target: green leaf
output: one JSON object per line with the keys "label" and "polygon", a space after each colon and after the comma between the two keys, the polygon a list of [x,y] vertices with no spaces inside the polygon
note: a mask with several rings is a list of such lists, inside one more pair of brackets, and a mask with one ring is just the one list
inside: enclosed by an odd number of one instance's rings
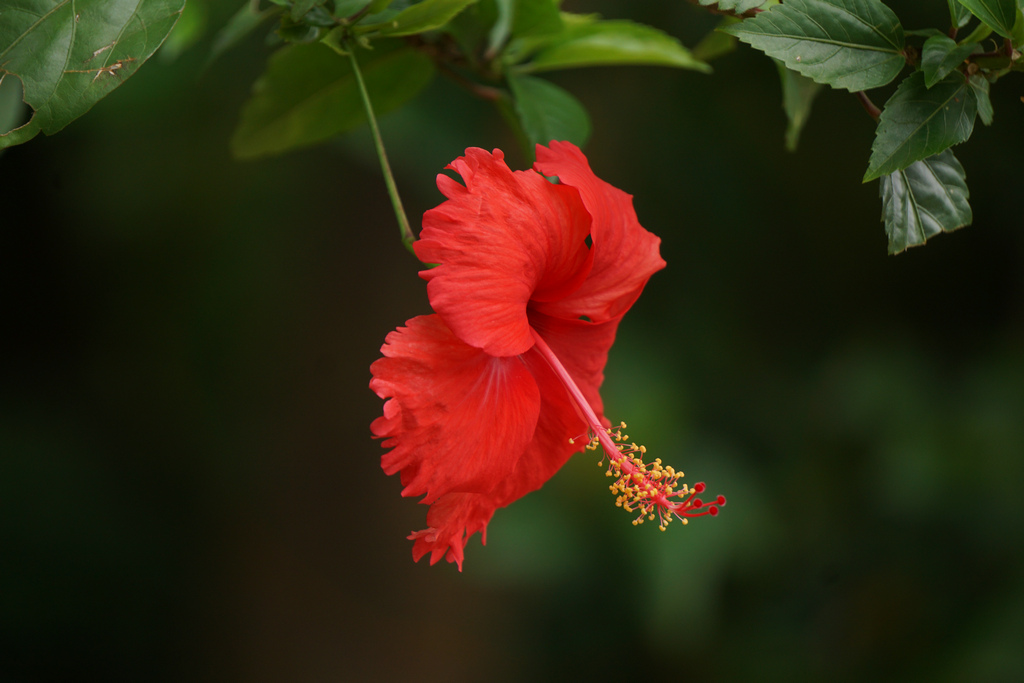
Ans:
{"label": "green leaf", "polygon": [[[340,56],[327,46],[315,43],[292,45],[278,51],[269,60],[267,71],[255,84],[253,95],[243,108],[240,122],[231,139],[232,152],[239,158],[248,159],[282,152],[319,143],[365,123],[365,113],[349,60]],[[401,40],[376,41],[373,52],[360,52],[360,65],[371,100],[378,116],[395,109],[410,100],[426,86],[434,75],[433,61]]]}
{"label": "green leaf", "polygon": [[335,17],[342,18],[347,18],[352,16],[362,10],[369,4],[368,0],[335,0],[333,13]]}
{"label": "green leaf", "polygon": [[700,6],[715,6],[717,10],[738,14],[742,14],[748,10],[758,8],[765,4],[766,0],[699,0]]}
{"label": "green leaf", "polygon": [[977,113],[983,124],[987,126],[992,124],[994,114],[993,108],[989,94],[989,82],[985,77],[980,74],[976,74],[970,77],[970,83],[977,101]]}
{"label": "green leaf", "polygon": [[654,28],[628,21],[597,21],[569,28],[548,44],[535,53],[529,62],[517,68],[523,72],[537,72],[558,69],[602,65],[647,64],[690,69],[709,72],[711,67],[696,58],[674,38]]}
{"label": "green leaf", "polygon": [[[1024,7],[1017,10],[1016,17],[1011,33],[1011,41],[1014,46],[1021,47],[1024,43]],[[1021,4],[1024,5],[1024,0],[1020,0]]]}
{"label": "green leaf", "polygon": [[135,72],[156,50],[171,31],[183,8],[185,0],[38,0],[19,0],[16,4],[8,1],[0,12],[0,74],[20,79],[24,88],[24,100],[35,112],[28,123],[0,137],[0,148],[25,142],[41,132],[52,135],[83,114]]}
{"label": "green leaf", "polygon": [[815,98],[821,90],[821,85],[789,69],[779,60],[774,60],[779,72],[783,93],[783,107],[788,119],[788,124],[786,134],[786,149],[791,152],[796,150],[800,134],[809,116],[812,105]]}
{"label": "green leaf", "polygon": [[165,41],[160,52],[160,59],[167,61],[174,61],[183,53],[194,45],[204,34],[207,27],[207,4],[192,2],[186,4],[174,28]]}
{"label": "green leaf", "polygon": [[533,36],[557,33],[563,30],[564,26],[558,7],[558,3],[551,0],[515,0],[511,35],[515,37]]}
{"label": "green leaf", "polygon": [[976,17],[1004,37],[1010,37],[1014,22],[1016,18],[1016,0],[958,0],[965,7]]}
{"label": "green leaf", "polygon": [[[693,57],[703,62],[707,62],[730,53],[736,49],[738,39],[719,30],[708,32],[691,51]],[[720,29],[741,22],[736,17],[724,16],[716,28]]]}
{"label": "green leaf", "polygon": [[276,16],[281,13],[281,8],[271,7],[262,11],[255,11],[251,3],[246,0],[240,8],[217,33],[212,43],[206,65],[207,67],[228,50],[236,45],[259,26],[265,19]]}
{"label": "green leaf", "polygon": [[937,82],[944,78],[961,64],[974,51],[981,48],[977,43],[971,43],[959,45],[952,39],[944,35],[937,35],[929,38],[923,45],[922,60],[922,68],[925,78],[925,84],[929,89]]}
{"label": "green leaf", "polygon": [[551,37],[564,31],[566,26],[562,16],[575,16],[559,13],[558,3],[552,0],[494,0],[497,15],[489,33],[488,48],[488,56],[495,56],[510,38],[516,39],[516,50],[525,44],[535,48],[548,42]]}
{"label": "green leaf", "polygon": [[492,54],[496,54],[507,41],[511,33],[513,20],[515,12],[515,0],[494,0],[493,4],[496,11],[496,16],[488,34],[487,51]]}
{"label": "green leaf", "polygon": [[307,25],[320,28],[334,28],[337,24],[336,19],[323,7],[318,5],[309,9],[299,20]]}
{"label": "green leaf", "polygon": [[509,73],[508,82],[515,101],[515,110],[530,143],[547,145],[551,140],[567,140],[581,147],[585,144],[590,135],[590,119],[583,105],[568,92],[546,80],[521,74]]}
{"label": "green leaf", "polygon": [[888,253],[897,254],[910,247],[923,244],[930,238],[942,232],[949,232],[972,223],[972,211],[968,201],[969,193],[965,180],[965,172],[951,150],[947,149],[938,154],[916,162],[904,169],[883,177],[880,182],[880,194],[883,205],[882,217],[889,240]]}
{"label": "green leaf", "polygon": [[992,29],[988,25],[981,21],[979,25],[974,28],[969,35],[959,41],[961,44],[972,43],[970,42],[980,43],[988,37],[992,33]]}
{"label": "green leaf", "polygon": [[289,15],[285,15],[281,17],[279,25],[275,32],[277,36],[285,42],[298,43],[310,43],[319,39],[320,35],[320,30],[316,27],[301,21],[297,22],[291,19]]}
{"label": "green leaf", "polygon": [[376,24],[360,25],[359,32],[377,31],[381,35],[394,37],[412,35],[442,27],[469,5],[478,0],[425,0],[403,10],[388,21]]}
{"label": "green leaf", "polygon": [[972,133],[977,106],[975,93],[963,75],[957,72],[950,75],[929,89],[925,86],[923,73],[919,71],[905,79],[886,103],[881,114],[864,182],[892,173],[968,139]]}
{"label": "green leaf", "polygon": [[820,83],[855,91],[879,87],[892,81],[899,73],[905,63],[903,30],[896,15],[878,0],[789,0],[736,25],[722,29],[770,56],[783,61],[788,67]]}
{"label": "green leaf", "polygon": [[906,36],[914,36],[928,38],[941,35],[944,36],[948,34],[935,28],[924,28],[922,29],[906,29],[904,32]]}
{"label": "green leaf", "polygon": [[[472,71],[476,71],[481,68],[480,60],[486,61],[492,58],[504,44],[505,38],[501,34],[503,29],[496,25],[505,21],[500,18],[497,0],[481,0],[456,15],[442,30],[456,44],[452,47],[457,49],[465,60],[465,67]],[[491,48],[491,36],[498,41],[495,48]],[[507,4],[512,0],[501,0],[502,5]],[[506,19],[510,27],[511,15]]]}
{"label": "green leaf", "polygon": [[962,28],[969,22],[972,15],[958,0],[947,0],[950,15],[951,25],[956,28]]}
{"label": "green leaf", "polygon": [[300,21],[314,6],[323,4],[325,0],[293,0],[293,2],[290,13],[291,18],[296,21]]}

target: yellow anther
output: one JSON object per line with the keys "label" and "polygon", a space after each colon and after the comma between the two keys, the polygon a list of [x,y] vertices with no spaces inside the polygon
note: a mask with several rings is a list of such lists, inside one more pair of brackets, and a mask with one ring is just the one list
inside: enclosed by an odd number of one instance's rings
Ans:
{"label": "yellow anther", "polygon": [[[679,480],[684,475],[658,458],[647,464],[643,458],[647,451],[646,446],[629,441],[629,436],[623,432],[627,424],[623,421],[616,427],[606,428],[600,438],[591,436],[587,449],[595,451],[600,442],[610,459],[604,475],[613,479],[608,488],[615,497],[616,506],[639,514],[632,524],[639,525],[647,521],[657,521],[659,530],[665,531],[673,517],[680,517],[684,524],[688,522],[680,512],[689,509],[687,501],[679,501],[680,496],[691,495],[695,492]],[[604,458],[597,465],[604,468]]]}

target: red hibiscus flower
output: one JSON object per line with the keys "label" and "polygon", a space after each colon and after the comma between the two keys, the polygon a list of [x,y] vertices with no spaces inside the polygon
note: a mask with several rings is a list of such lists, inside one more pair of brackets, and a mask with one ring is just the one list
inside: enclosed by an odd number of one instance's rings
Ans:
{"label": "red hibiscus flower", "polygon": [[[415,253],[422,262],[438,266],[421,272],[434,313],[413,318],[386,337],[382,358],[372,364],[370,388],[387,402],[370,429],[391,450],[381,458],[386,474],[400,472],[404,496],[424,496],[428,528],[411,534],[415,561],[430,552],[432,565],[442,557],[462,567],[467,538],[478,531],[486,543],[486,527],[494,512],[543,485],[575,453],[601,444],[608,454],[619,504],[648,518],[660,515],[662,527],[672,518],[718,513],[694,497],[704,489],[677,484],[681,473],[641,461],[643,447],[626,443],[620,429],[609,429],[599,392],[608,353],[621,318],[638,297],[651,275],[666,265],[659,255],[659,239],[639,225],[630,196],[596,177],[582,152],[571,143],[552,142],[549,149],[538,145],[535,171],[510,171],[501,152],[472,148],[447,167],[462,176],[465,186],[441,173],[436,183],[448,200],[425,214]],[[543,176],[558,176],[555,184]]]}

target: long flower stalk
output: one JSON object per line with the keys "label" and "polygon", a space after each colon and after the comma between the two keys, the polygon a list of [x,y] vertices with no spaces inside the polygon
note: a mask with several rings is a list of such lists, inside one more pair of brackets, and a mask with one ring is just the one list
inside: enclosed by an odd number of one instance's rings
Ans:
{"label": "long flower stalk", "polygon": [[402,243],[409,252],[415,254],[412,246],[415,239],[399,195],[370,99],[355,55],[355,47],[349,46],[348,53],[353,71],[364,107],[389,196],[398,222]]}

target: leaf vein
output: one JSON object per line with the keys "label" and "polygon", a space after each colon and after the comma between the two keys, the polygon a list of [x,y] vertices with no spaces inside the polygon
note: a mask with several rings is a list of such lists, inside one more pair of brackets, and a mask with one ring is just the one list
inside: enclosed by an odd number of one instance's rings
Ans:
{"label": "leaf vein", "polygon": [[51,15],[70,1],[72,2],[72,7],[74,10],[74,5],[73,0],[63,0],[53,7],[50,11],[45,14],[40,16],[38,20],[29,27],[20,35],[2,52],[0,52],[0,60],[23,39]]}

